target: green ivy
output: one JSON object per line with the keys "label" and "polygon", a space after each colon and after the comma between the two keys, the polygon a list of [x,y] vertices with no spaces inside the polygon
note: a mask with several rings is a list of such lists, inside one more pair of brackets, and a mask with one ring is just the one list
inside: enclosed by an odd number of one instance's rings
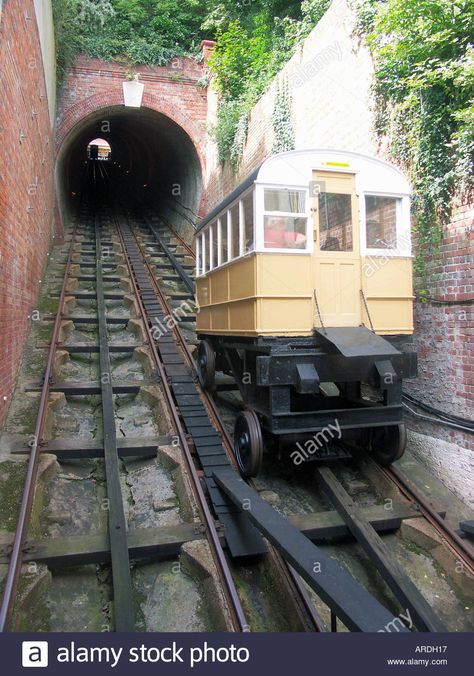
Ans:
{"label": "green ivy", "polygon": [[357,4],[358,31],[367,41],[375,59],[375,76],[374,87],[377,104],[377,131],[389,139],[390,154],[411,174],[414,191],[413,207],[420,250],[426,255],[417,257],[415,270],[421,277],[426,275],[425,257],[436,250],[442,237],[443,227],[449,220],[454,197],[466,195],[473,187],[474,130],[474,54],[472,43],[474,32],[474,4],[471,0],[360,0]]}
{"label": "green ivy", "polygon": [[175,56],[194,55],[199,51],[199,42],[205,35],[200,27],[207,14],[207,5],[197,0],[182,0],[178,3],[174,0],[53,0],[57,53],[58,74],[61,81],[79,51],[93,58],[99,58],[107,61],[120,60],[133,64],[164,65]]}
{"label": "green ivy", "polygon": [[57,73],[58,86],[62,82],[68,69],[72,64],[76,55],[81,49],[81,37],[89,26],[101,30],[109,19],[115,16],[112,4],[107,0],[99,2],[95,0],[52,0],[53,17],[55,30],[55,38]]}
{"label": "green ivy", "polygon": [[209,130],[217,145],[219,162],[223,165],[226,160],[230,160],[233,167],[236,168],[236,163],[235,158],[239,156],[235,145],[237,129],[241,120],[246,118],[247,112],[241,101],[237,100],[227,100],[220,103],[217,113],[217,121],[215,126]]}
{"label": "green ivy", "polygon": [[[302,2],[283,3],[276,0],[263,0],[262,3],[247,4],[247,13],[242,13],[241,3],[220,4],[218,13],[209,13],[206,25],[217,30],[217,46],[209,62],[209,67],[214,78],[213,83],[220,97],[217,119],[217,123],[212,132],[217,143],[220,163],[229,161],[232,167],[236,168],[241,157],[246,136],[250,112],[274,78],[293,54],[296,48],[314,27],[330,5],[332,0],[306,0]],[[273,115],[282,115],[282,111],[276,111]]]}
{"label": "green ivy", "polygon": [[272,118],[272,122],[274,133],[274,139],[272,149],[273,154],[293,150],[295,147],[295,136],[292,121],[292,102],[287,81],[281,85],[277,83],[274,107]]}
{"label": "green ivy", "polygon": [[[217,39],[217,46],[210,64],[211,73],[220,96],[220,103],[216,124],[212,132],[217,142],[220,162],[229,161],[234,168],[238,165],[246,138],[250,111],[301,41],[305,38],[329,6],[330,0],[183,0],[179,3],[174,0],[53,0],[57,51],[58,85],[63,79],[78,53],[108,61],[125,61],[132,70],[133,64],[164,65],[176,56],[190,55],[198,57],[200,39]],[[207,75],[198,82],[199,86],[207,86],[209,79]]]}

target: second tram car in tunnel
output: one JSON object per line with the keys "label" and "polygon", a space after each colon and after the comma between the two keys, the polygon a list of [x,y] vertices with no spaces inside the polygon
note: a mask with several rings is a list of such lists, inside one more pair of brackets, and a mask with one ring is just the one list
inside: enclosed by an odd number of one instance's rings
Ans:
{"label": "second tram car in tunnel", "polygon": [[402,417],[402,379],[416,376],[416,354],[399,351],[396,337],[412,334],[412,271],[410,229],[410,186],[402,172],[384,161],[350,152],[317,149],[292,151],[270,157],[200,223],[196,233],[196,286],[199,378],[204,388],[213,389],[216,369],[234,377],[246,406],[235,422],[234,447],[241,472],[247,477],[259,473],[264,446],[280,455],[288,454],[296,464],[309,460],[346,458],[352,445],[361,445],[386,466],[403,455],[407,438]]}

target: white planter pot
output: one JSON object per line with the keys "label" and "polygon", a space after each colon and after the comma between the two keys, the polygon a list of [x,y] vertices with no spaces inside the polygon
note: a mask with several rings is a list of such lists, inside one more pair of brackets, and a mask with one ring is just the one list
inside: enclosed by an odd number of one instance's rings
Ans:
{"label": "white planter pot", "polygon": [[141,107],[144,85],[138,81],[134,80],[129,81],[124,81],[123,83],[124,105],[130,107]]}

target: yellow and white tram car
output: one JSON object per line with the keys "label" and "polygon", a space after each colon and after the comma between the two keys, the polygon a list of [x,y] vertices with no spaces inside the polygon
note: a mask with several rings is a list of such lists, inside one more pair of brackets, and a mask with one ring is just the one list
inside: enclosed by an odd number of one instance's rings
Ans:
{"label": "yellow and white tram car", "polygon": [[[412,262],[410,228],[410,184],[399,169],[379,159],[345,151],[312,149],[287,152],[270,157],[199,224],[196,234],[196,267],[197,331],[200,339],[198,365],[201,382],[207,389],[214,386],[214,369],[233,375],[248,408],[236,420],[234,445],[242,473],[254,475],[260,466],[264,444],[295,456],[294,448],[303,449],[316,435],[322,444],[305,459],[344,457],[344,442],[330,443],[330,425],[339,430],[345,442],[363,442],[382,463],[389,464],[403,453],[405,442],[401,400],[401,379],[416,376],[416,355],[399,351],[395,338],[413,333]],[[366,386],[372,391],[371,397],[362,396]]]}

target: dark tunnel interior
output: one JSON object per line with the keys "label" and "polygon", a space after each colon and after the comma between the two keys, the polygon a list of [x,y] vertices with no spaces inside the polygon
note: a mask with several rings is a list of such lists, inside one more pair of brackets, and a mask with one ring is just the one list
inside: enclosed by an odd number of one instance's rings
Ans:
{"label": "dark tunnel interior", "polygon": [[[193,143],[185,131],[169,117],[148,108],[127,108],[116,106],[98,111],[86,117],[75,126],[63,143],[56,163],[56,177],[59,205],[63,223],[76,214],[83,199],[86,204],[92,204],[94,200],[118,205],[133,212],[143,204],[149,206],[165,222],[182,231],[190,232],[191,224],[197,222],[202,180],[200,162]],[[105,139],[111,147],[110,160],[88,159],[87,145],[95,138]]]}

